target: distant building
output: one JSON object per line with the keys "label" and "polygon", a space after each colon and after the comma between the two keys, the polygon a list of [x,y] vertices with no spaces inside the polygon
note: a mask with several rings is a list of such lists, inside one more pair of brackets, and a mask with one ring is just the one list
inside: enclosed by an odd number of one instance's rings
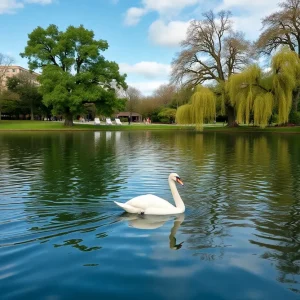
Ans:
{"label": "distant building", "polygon": [[134,122],[142,122],[142,115],[138,113],[133,112],[129,113],[131,112],[120,112],[115,115],[116,118],[125,118],[129,119],[130,114],[131,116],[131,121]]}
{"label": "distant building", "polygon": [[39,85],[39,83],[37,80],[37,78],[40,74],[31,71],[22,67],[18,66],[0,66],[0,82],[2,86],[6,87],[7,78],[9,78],[17,75],[22,73],[26,73],[32,75],[33,83],[37,85]]}

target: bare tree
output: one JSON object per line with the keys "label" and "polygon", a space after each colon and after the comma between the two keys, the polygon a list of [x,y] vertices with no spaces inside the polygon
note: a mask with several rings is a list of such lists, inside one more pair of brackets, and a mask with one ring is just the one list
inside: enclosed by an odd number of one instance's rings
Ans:
{"label": "bare tree", "polygon": [[170,104],[174,98],[176,93],[176,88],[174,85],[168,84],[164,84],[162,85],[161,85],[155,90],[153,94],[154,98],[157,98],[158,103],[162,106],[166,106]]}
{"label": "bare tree", "polygon": [[15,94],[11,94],[7,89],[6,85],[7,75],[9,68],[14,62],[14,59],[11,57],[0,53],[0,119],[1,121],[2,110],[4,102],[4,101],[17,99]]}
{"label": "bare tree", "polygon": [[129,86],[126,91],[126,95],[128,100],[126,106],[126,108],[129,112],[129,117],[131,122],[132,111],[133,112],[138,110],[139,103],[142,97],[142,95],[141,91],[136,88]]}
{"label": "bare tree", "polygon": [[[186,39],[181,43],[182,49],[172,63],[172,72],[171,76],[173,82],[194,86],[207,82],[223,85],[230,75],[238,72],[244,68],[250,61],[252,46],[250,42],[245,39],[242,33],[234,32],[232,28],[232,23],[230,19],[231,15],[230,11],[221,11],[216,15],[211,11],[203,14],[203,20],[196,20],[192,21],[188,29]],[[235,122],[234,109],[228,98],[225,98],[225,105],[228,117],[228,124],[231,125]]]}
{"label": "bare tree", "polygon": [[284,46],[288,46],[291,50],[297,52],[300,57],[300,0],[288,0],[279,4],[280,10],[266,17],[262,20],[263,30],[259,37],[258,41],[256,43],[259,52],[263,54],[271,55],[273,51],[280,47]]}

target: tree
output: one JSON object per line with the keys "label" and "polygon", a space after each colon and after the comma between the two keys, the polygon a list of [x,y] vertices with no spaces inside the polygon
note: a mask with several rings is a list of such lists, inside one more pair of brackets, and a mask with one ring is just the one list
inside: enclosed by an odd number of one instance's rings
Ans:
{"label": "tree", "polygon": [[170,105],[170,107],[178,109],[177,108],[180,106],[184,104],[187,104],[193,93],[193,88],[190,86],[178,86],[180,87],[176,87],[176,91],[172,99],[172,101]]}
{"label": "tree", "polygon": [[2,113],[3,109],[4,109],[11,106],[17,99],[18,101],[18,96],[14,93],[12,93],[8,91],[6,86],[7,74],[8,71],[10,66],[14,63],[14,59],[11,57],[0,53],[0,121],[1,119]]}
{"label": "tree", "polygon": [[249,64],[251,55],[249,55],[252,49],[250,42],[244,39],[243,33],[232,31],[232,24],[230,19],[231,13],[228,11],[220,11],[217,16],[211,11],[203,14],[204,19],[192,21],[188,29],[186,39],[181,43],[182,49],[172,63],[172,78],[173,82],[182,83],[194,86],[207,82],[214,82],[222,87],[220,96],[224,103],[227,112],[229,125],[233,125],[235,120],[234,108],[225,94],[225,81],[233,74],[242,70],[245,66]]}
{"label": "tree", "polygon": [[131,118],[132,111],[133,112],[138,110],[139,103],[142,97],[142,95],[141,91],[136,88],[129,86],[126,91],[127,101],[126,106],[126,110],[128,110],[130,115],[130,120]]}
{"label": "tree", "polygon": [[166,107],[169,105],[171,105],[172,102],[175,97],[176,92],[176,88],[174,85],[168,84],[162,84],[154,91],[153,96],[153,97],[157,99],[158,104],[161,106]]}
{"label": "tree", "polygon": [[[286,0],[285,2],[279,3],[280,10],[264,18],[262,22],[263,26],[263,30],[258,39],[256,43],[257,48],[259,53],[264,54],[269,56],[274,53],[274,51],[283,47],[288,47],[290,50],[295,52],[300,58],[300,0]],[[300,94],[300,89],[298,84],[293,92],[293,103],[292,107],[293,111],[297,111]]]}
{"label": "tree", "polygon": [[126,87],[125,79],[127,75],[120,75],[118,64],[107,60],[103,57],[102,52],[108,48],[108,43],[104,40],[95,40],[93,31],[85,29],[82,25],[78,27],[69,26],[65,32],[59,31],[57,26],[51,25],[45,29],[38,27],[31,32],[24,52],[20,56],[28,58],[29,68],[33,70],[40,68],[43,70],[39,80],[41,84],[40,91],[43,96],[43,101],[46,106],[53,105],[53,114],[63,114],[65,118],[65,125],[72,127],[74,115],[79,114],[84,110],[84,104],[89,103],[94,103],[100,112],[108,115],[112,113],[114,109],[117,109],[125,103],[117,98],[115,91],[110,84],[114,80],[118,86]]}
{"label": "tree", "polygon": [[254,120],[254,124],[262,127],[266,126],[274,110],[277,109],[278,115],[278,123],[283,124],[288,122],[289,115],[292,103],[292,93],[300,77],[300,59],[296,53],[288,49],[284,49],[273,57],[271,71],[266,74],[256,65],[250,67],[239,74],[232,75],[229,80],[227,87],[232,104],[237,108],[237,121],[241,123],[245,123],[249,124],[250,116],[253,113]]}
{"label": "tree", "polygon": [[163,108],[158,114],[158,118],[159,117],[161,122],[165,122],[172,123],[175,121],[176,117],[176,109],[172,108],[165,107],[167,108]]}
{"label": "tree", "polygon": [[215,94],[211,90],[198,84],[191,98],[190,103],[179,107],[177,111],[176,118],[177,123],[182,124],[196,124],[196,130],[202,130],[204,122],[214,120],[216,111]]}
{"label": "tree", "polygon": [[42,104],[42,97],[38,90],[37,82],[36,80],[36,76],[30,73],[22,72],[15,76],[8,78],[7,83],[8,90],[9,90],[19,95],[20,102],[23,104],[21,105],[30,111],[31,120],[34,120],[34,111],[38,109]]}

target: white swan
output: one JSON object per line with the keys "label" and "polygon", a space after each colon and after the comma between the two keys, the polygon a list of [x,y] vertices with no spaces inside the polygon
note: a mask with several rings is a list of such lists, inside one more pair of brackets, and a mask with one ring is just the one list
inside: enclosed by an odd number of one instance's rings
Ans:
{"label": "white swan", "polygon": [[130,200],[125,203],[121,203],[114,201],[115,203],[129,213],[145,214],[150,215],[162,215],[177,214],[185,212],[185,206],[178,192],[176,187],[175,182],[177,182],[182,185],[184,185],[180,178],[178,174],[174,173],[170,173],[168,180],[169,184],[176,206],[173,205],[167,201],[161,198],[151,194],[144,195],[138,196]]}

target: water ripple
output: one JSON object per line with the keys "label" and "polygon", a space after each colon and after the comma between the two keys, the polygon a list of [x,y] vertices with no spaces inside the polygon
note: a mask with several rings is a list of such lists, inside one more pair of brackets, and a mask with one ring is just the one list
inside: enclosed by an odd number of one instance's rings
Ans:
{"label": "water ripple", "polygon": [[[220,297],[235,298],[231,292],[222,289],[223,283],[236,282],[242,277],[247,283],[255,282],[262,295],[266,289],[274,296],[292,298],[300,289],[300,260],[299,256],[300,246],[300,192],[299,183],[300,173],[298,153],[293,146],[300,142],[293,136],[251,135],[233,135],[155,132],[117,132],[71,133],[13,137],[5,134],[0,135],[0,183],[1,187],[0,206],[0,284],[6,287],[1,294],[11,298],[25,297],[36,298],[38,294],[46,297],[68,298],[72,289],[79,295],[85,292],[92,297],[96,295],[111,296],[114,290],[112,282],[119,284],[131,296],[135,287],[129,281],[138,281],[150,295],[160,298],[168,297],[162,290],[153,291],[152,286],[159,286],[158,278],[168,287],[172,279],[181,281],[188,290],[194,290],[204,297],[203,290],[207,289],[210,296],[216,290],[210,286],[209,278],[220,278],[217,282]],[[113,201],[124,202],[137,195],[151,193],[173,202],[167,181],[170,172],[178,172],[186,186],[177,188],[187,206],[182,220],[174,216],[163,220],[150,220],[146,218],[123,215]],[[179,284],[172,284],[172,288],[180,295]],[[201,287],[195,278],[203,278]],[[120,290],[115,288],[115,295],[121,295]],[[41,281],[47,275],[48,281]],[[123,282],[129,284],[125,289]]]}

